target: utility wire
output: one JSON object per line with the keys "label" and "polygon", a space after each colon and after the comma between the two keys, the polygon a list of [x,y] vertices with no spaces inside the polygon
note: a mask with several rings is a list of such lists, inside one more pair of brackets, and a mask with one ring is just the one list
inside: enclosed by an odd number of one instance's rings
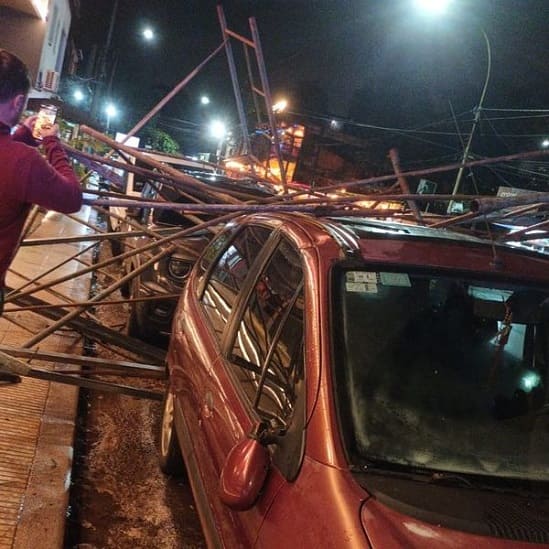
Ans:
{"label": "utility wire", "polygon": [[504,108],[483,108],[484,111],[503,112],[534,112],[549,113],[549,109],[526,109]]}

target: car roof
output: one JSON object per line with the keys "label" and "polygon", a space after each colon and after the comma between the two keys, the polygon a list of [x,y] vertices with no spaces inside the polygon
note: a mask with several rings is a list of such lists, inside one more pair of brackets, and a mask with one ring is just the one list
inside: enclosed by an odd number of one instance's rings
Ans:
{"label": "car roof", "polygon": [[525,255],[543,260],[547,260],[547,255],[539,251],[526,246],[520,247],[503,242],[499,242],[461,230],[423,226],[409,220],[397,220],[393,218],[389,220],[350,216],[337,216],[317,217],[311,214],[297,213],[269,213],[267,214],[251,214],[246,217],[250,222],[264,220],[280,224],[288,228],[292,224],[301,227],[309,236],[313,242],[320,243],[327,233],[345,255],[351,256],[361,252],[361,246],[365,240],[404,240],[434,244],[460,244],[486,250],[490,255],[494,255],[496,249]]}

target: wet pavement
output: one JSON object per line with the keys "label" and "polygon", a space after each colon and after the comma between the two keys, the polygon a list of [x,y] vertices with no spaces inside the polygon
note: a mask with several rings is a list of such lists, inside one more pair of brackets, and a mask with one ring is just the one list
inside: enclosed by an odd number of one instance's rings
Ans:
{"label": "wet pavement", "polygon": [[[20,384],[0,384],[0,548],[26,549],[39,546],[44,549],[62,547],[73,454],[73,441],[78,392],[76,388],[23,377]],[[84,248],[84,243],[49,246],[46,254],[43,246],[33,247],[22,247],[17,255],[7,279],[8,286],[16,288]],[[21,347],[33,336],[48,325],[47,321],[27,311],[9,312],[13,305],[6,303],[4,316],[0,320],[0,346]],[[39,237],[84,234],[90,230],[60,214],[50,213],[40,215],[33,224],[32,237]],[[61,330],[39,343],[39,350],[81,354],[81,335],[69,330]],[[88,292],[88,280],[77,277],[64,283],[55,289],[76,299],[86,299]],[[81,266],[77,261],[71,261],[47,276],[52,278],[73,272]],[[48,292],[47,299],[52,303],[63,299],[62,295]],[[78,215],[86,220],[89,215],[89,208],[83,208]]]}

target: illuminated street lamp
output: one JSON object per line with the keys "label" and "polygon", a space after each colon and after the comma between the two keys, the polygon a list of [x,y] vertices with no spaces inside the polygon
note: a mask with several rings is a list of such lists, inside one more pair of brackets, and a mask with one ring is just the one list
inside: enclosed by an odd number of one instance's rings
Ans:
{"label": "illuminated street lamp", "polygon": [[210,103],[210,99],[208,96],[204,95],[200,97],[200,103],[203,105],[209,105]]}
{"label": "illuminated street lamp", "polygon": [[210,124],[209,128],[210,134],[213,138],[218,139],[223,139],[227,133],[227,129],[225,123],[219,120],[213,120]]}
{"label": "illuminated street lamp", "polygon": [[222,150],[225,139],[227,135],[227,129],[226,125],[223,121],[219,120],[213,120],[210,124],[209,128],[209,132],[212,137],[217,140],[216,161],[219,164],[221,160]]}
{"label": "illuminated street lamp", "polygon": [[271,106],[274,113],[278,113],[284,111],[287,107],[288,103],[286,99],[281,99]]}
{"label": "illuminated street lamp", "polygon": [[146,41],[151,42],[153,39],[154,41],[155,35],[153,29],[149,27],[147,27],[143,29],[142,34]]}
{"label": "illuminated street lamp", "polygon": [[439,15],[446,12],[452,0],[415,0],[415,4],[418,9],[424,12]]}
{"label": "illuminated street lamp", "polygon": [[549,138],[546,138],[542,140],[541,145],[542,148],[549,148]]}
{"label": "illuminated street lamp", "polygon": [[113,103],[108,103],[105,107],[105,111],[107,118],[106,130],[109,131],[111,118],[116,117],[118,113],[118,111],[116,107]]}
{"label": "illuminated street lamp", "polygon": [[76,102],[81,102],[85,97],[84,93],[78,88],[76,89],[75,89],[73,93],[73,97]]}

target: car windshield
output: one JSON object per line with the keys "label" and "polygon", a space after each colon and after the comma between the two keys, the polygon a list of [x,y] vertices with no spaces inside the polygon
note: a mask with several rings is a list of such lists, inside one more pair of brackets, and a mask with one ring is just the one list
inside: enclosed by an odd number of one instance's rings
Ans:
{"label": "car windshield", "polygon": [[373,461],[428,470],[549,481],[549,405],[548,400],[549,332],[549,293],[546,289],[518,284],[442,276],[413,272],[385,272],[366,270],[339,270],[334,277],[336,302],[334,312],[337,394],[350,458],[357,467]]}

